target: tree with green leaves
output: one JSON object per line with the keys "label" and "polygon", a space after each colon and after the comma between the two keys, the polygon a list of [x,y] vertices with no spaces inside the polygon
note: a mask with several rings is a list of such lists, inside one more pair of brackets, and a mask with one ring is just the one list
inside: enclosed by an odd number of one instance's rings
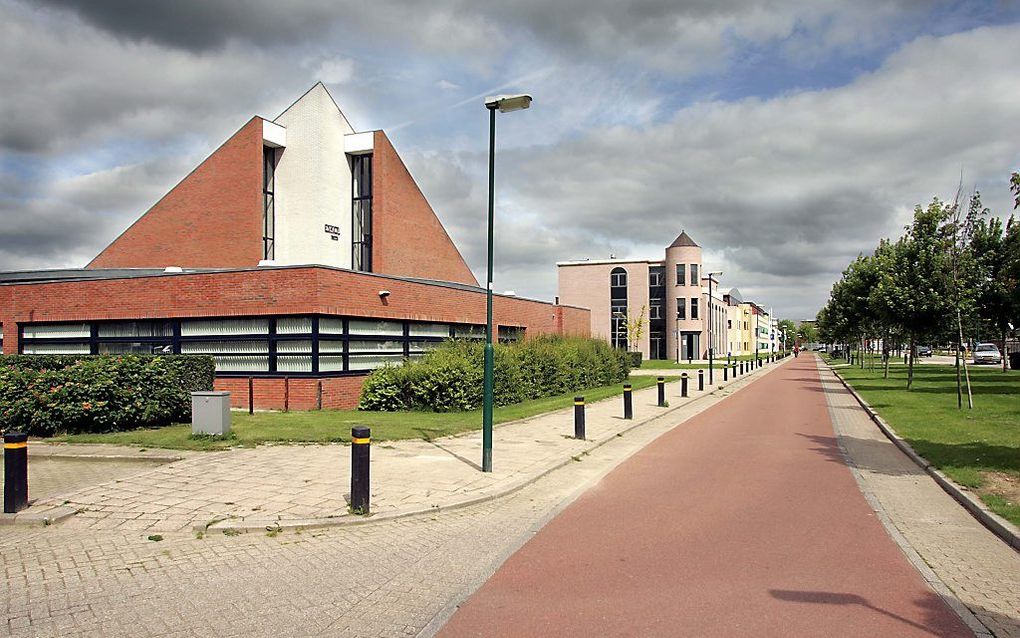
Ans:
{"label": "tree with green leaves", "polygon": [[907,390],[912,389],[914,362],[918,340],[944,334],[950,317],[954,315],[951,296],[947,293],[946,274],[952,266],[947,261],[946,239],[942,231],[943,225],[952,213],[952,205],[945,204],[936,198],[926,208],[916,207],[912,224],[906,228],[906,233],[893,246],[888,269],[881,269],[873,299],[886,316],[897,317],[908,338],[910,352],[907,383]]}

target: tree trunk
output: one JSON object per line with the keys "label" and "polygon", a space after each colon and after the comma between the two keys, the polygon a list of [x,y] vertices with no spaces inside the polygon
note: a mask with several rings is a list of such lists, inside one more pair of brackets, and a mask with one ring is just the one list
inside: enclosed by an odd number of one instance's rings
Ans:
{"label": "tree trunk", "polygon": [[914,361],[916,353],[916,343],[914,334],[911,332],[909,342],[909,358],[908,371],[907,388],[908,392],[912,388],[913,376]]}
{"label": "tree trunk", "polygon": [[1007,374],[1008,368],[1007,336],[1006,330],[1003,330],[1001,334],[1002,338],[1002,361],[1001,359],[1002,367],[1002,372]]}
{"label": "tree trunk", "polygon": [[958,401],[958,409],[962,410],[962,384],[961,365],[959,347],[958,343],[955,348],[955,364]]}
{"label": "tree trunk", "polygon": [[882,346],[884,363],[884,379],[888,379],[889,367],[890,352],[888,346],[889,332],[887,329],[883,338],[883,342]]}

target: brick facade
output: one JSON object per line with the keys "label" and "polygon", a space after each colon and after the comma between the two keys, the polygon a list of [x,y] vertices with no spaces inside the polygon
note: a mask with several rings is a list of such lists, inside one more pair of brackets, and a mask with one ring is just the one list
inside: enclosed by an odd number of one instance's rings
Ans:
{"label": "brick facade", "polygon": [[383,131],[375,131],[374,136],[373,167],[373,271],[400,276],[419,277],[477,285],[477,281],[461,255]]}
{"label": "brick facade", "polygon": [[[483,290],[414,282],[386,276],[315,266],[302,266],[199,273],[167,274],[98,280],[0,285],[0,318],[4,331],[3,349],[6,354],[18,353],[18,325],[27,322],[50,322],[239,316],[260,316],[314,314],[472,324],[486,323],[485,295]],[[528,335],[552,333],[588,336],[590,323],[588,310],[513,297],[495,296],[494,317],[496,324],[523,327]],[[355,406],[363,377],[323,377],[323,407],[343,408]],[[256,405],[261,408],[281,408],[285,404],[283,379],[256,378]],[[290,380],[290,408],[303,409],[316,406],[316,379],[303,378]],[[237,382],[245,382],[240,400],[236,394],[233,400],[241,406],[247,403],[247,380],[219,379],[216,387],[233,390]],[[391,291],[385,299],[377,294],[383,289]]]}
{"label": "brick facade", "polygon": [[262,255],[262,119],[255,116],[118,237],[89,264],[87,268],[159,268],[177,266],[193,268],[214,267],[256,267]]}

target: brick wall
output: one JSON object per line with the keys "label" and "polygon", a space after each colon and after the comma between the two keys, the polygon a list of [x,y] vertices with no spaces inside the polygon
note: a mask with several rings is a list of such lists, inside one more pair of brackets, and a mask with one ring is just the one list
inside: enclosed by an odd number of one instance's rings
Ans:
{"label": "brick wall", "polygon": [[[264,268],[225,272],[168,274],[108,280],[9,285],[0,286],[0,320],[4,329],[3,349],[6,354],[18,353],[18,325],[22,323],[102,320],[300,314],[320,314],[458,323],[485,324],[486,316],[484,292],[399,280],[372,274],[311,266],[281,268]],[[495,296],[493,308],[496,324],[524,327],[527,335],[557,333],[588,336],[590,321],[587,309],[556,305],[522,298]],[[350,407],[355,404],[363,377],[324,378],[323,401],[324,407]],[[282,409],[284,401],[283,380],[257,379],[256,406]],[[304,409],[315,406],[315,380],[293,379],[290,392],[292,409]],[[247,380],[219,379],[216,387],[235,391],[236,384]],[[384,288],[392,293],[384,300],[377,293]],[[247,385],[243,387],[244,400],[238,406],[246,405]]]}
{"label": "brick wall", "polygon": [[373,271],[386,274],[427,278],[477,285],[477,281],[431,207],[386,136],[381,130],[374,133],[372,210],[373,222]]}
{"label": "brick wall", "polygon": [[[257,409],[292,410],[310,410],[319,408],[319,384],[321,384],[321,407],[327,409],[352,409],[357,407],[362,386],[367,375],[345,377],[309,378],[292,378],[288,379],[256,377],[252,377],[252,387],[254,398],[254,404]],[[249,387],[248,378],[217,378],[215,382],[215,390],[231,392],[231,406],[237,408],[247,408]]]}
{"label": "brick wall", "polygon": [[254,117],[106,248],[89,264],[89,268],[150,267],[178,266],[187,267],[252,267],[262,258],[262,119]]}

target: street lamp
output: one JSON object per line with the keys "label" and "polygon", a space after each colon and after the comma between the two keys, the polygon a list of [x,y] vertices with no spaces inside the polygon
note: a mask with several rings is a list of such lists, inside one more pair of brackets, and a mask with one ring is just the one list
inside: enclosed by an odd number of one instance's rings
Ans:
{"label": "street lamp", "polygon": [[485,107],[489,110],[490,118],[489,153],[488,224],[488,233],[486,303],[487,313],[486,342],[484,353],[483,435],[482,472],[492,472],[494,363],[493,342],[493,241],[494,199],[494,156],[496,111],[505,113],[529,108],[533,98],[529,94],[491,96],[485,99]]}
{"label": "street lamp", "polygon": [[713,371],[714,347],[712,326],[713,322],[713,301],[712,284],[716,275],[722,275],[722,271],[714,271],[705,273],[706,276],[702,279],[708,279],[709,285],[708,310],[708,328],[709,346],[708,350],[709,360],[709,384],[712,385],[714,376]]}

